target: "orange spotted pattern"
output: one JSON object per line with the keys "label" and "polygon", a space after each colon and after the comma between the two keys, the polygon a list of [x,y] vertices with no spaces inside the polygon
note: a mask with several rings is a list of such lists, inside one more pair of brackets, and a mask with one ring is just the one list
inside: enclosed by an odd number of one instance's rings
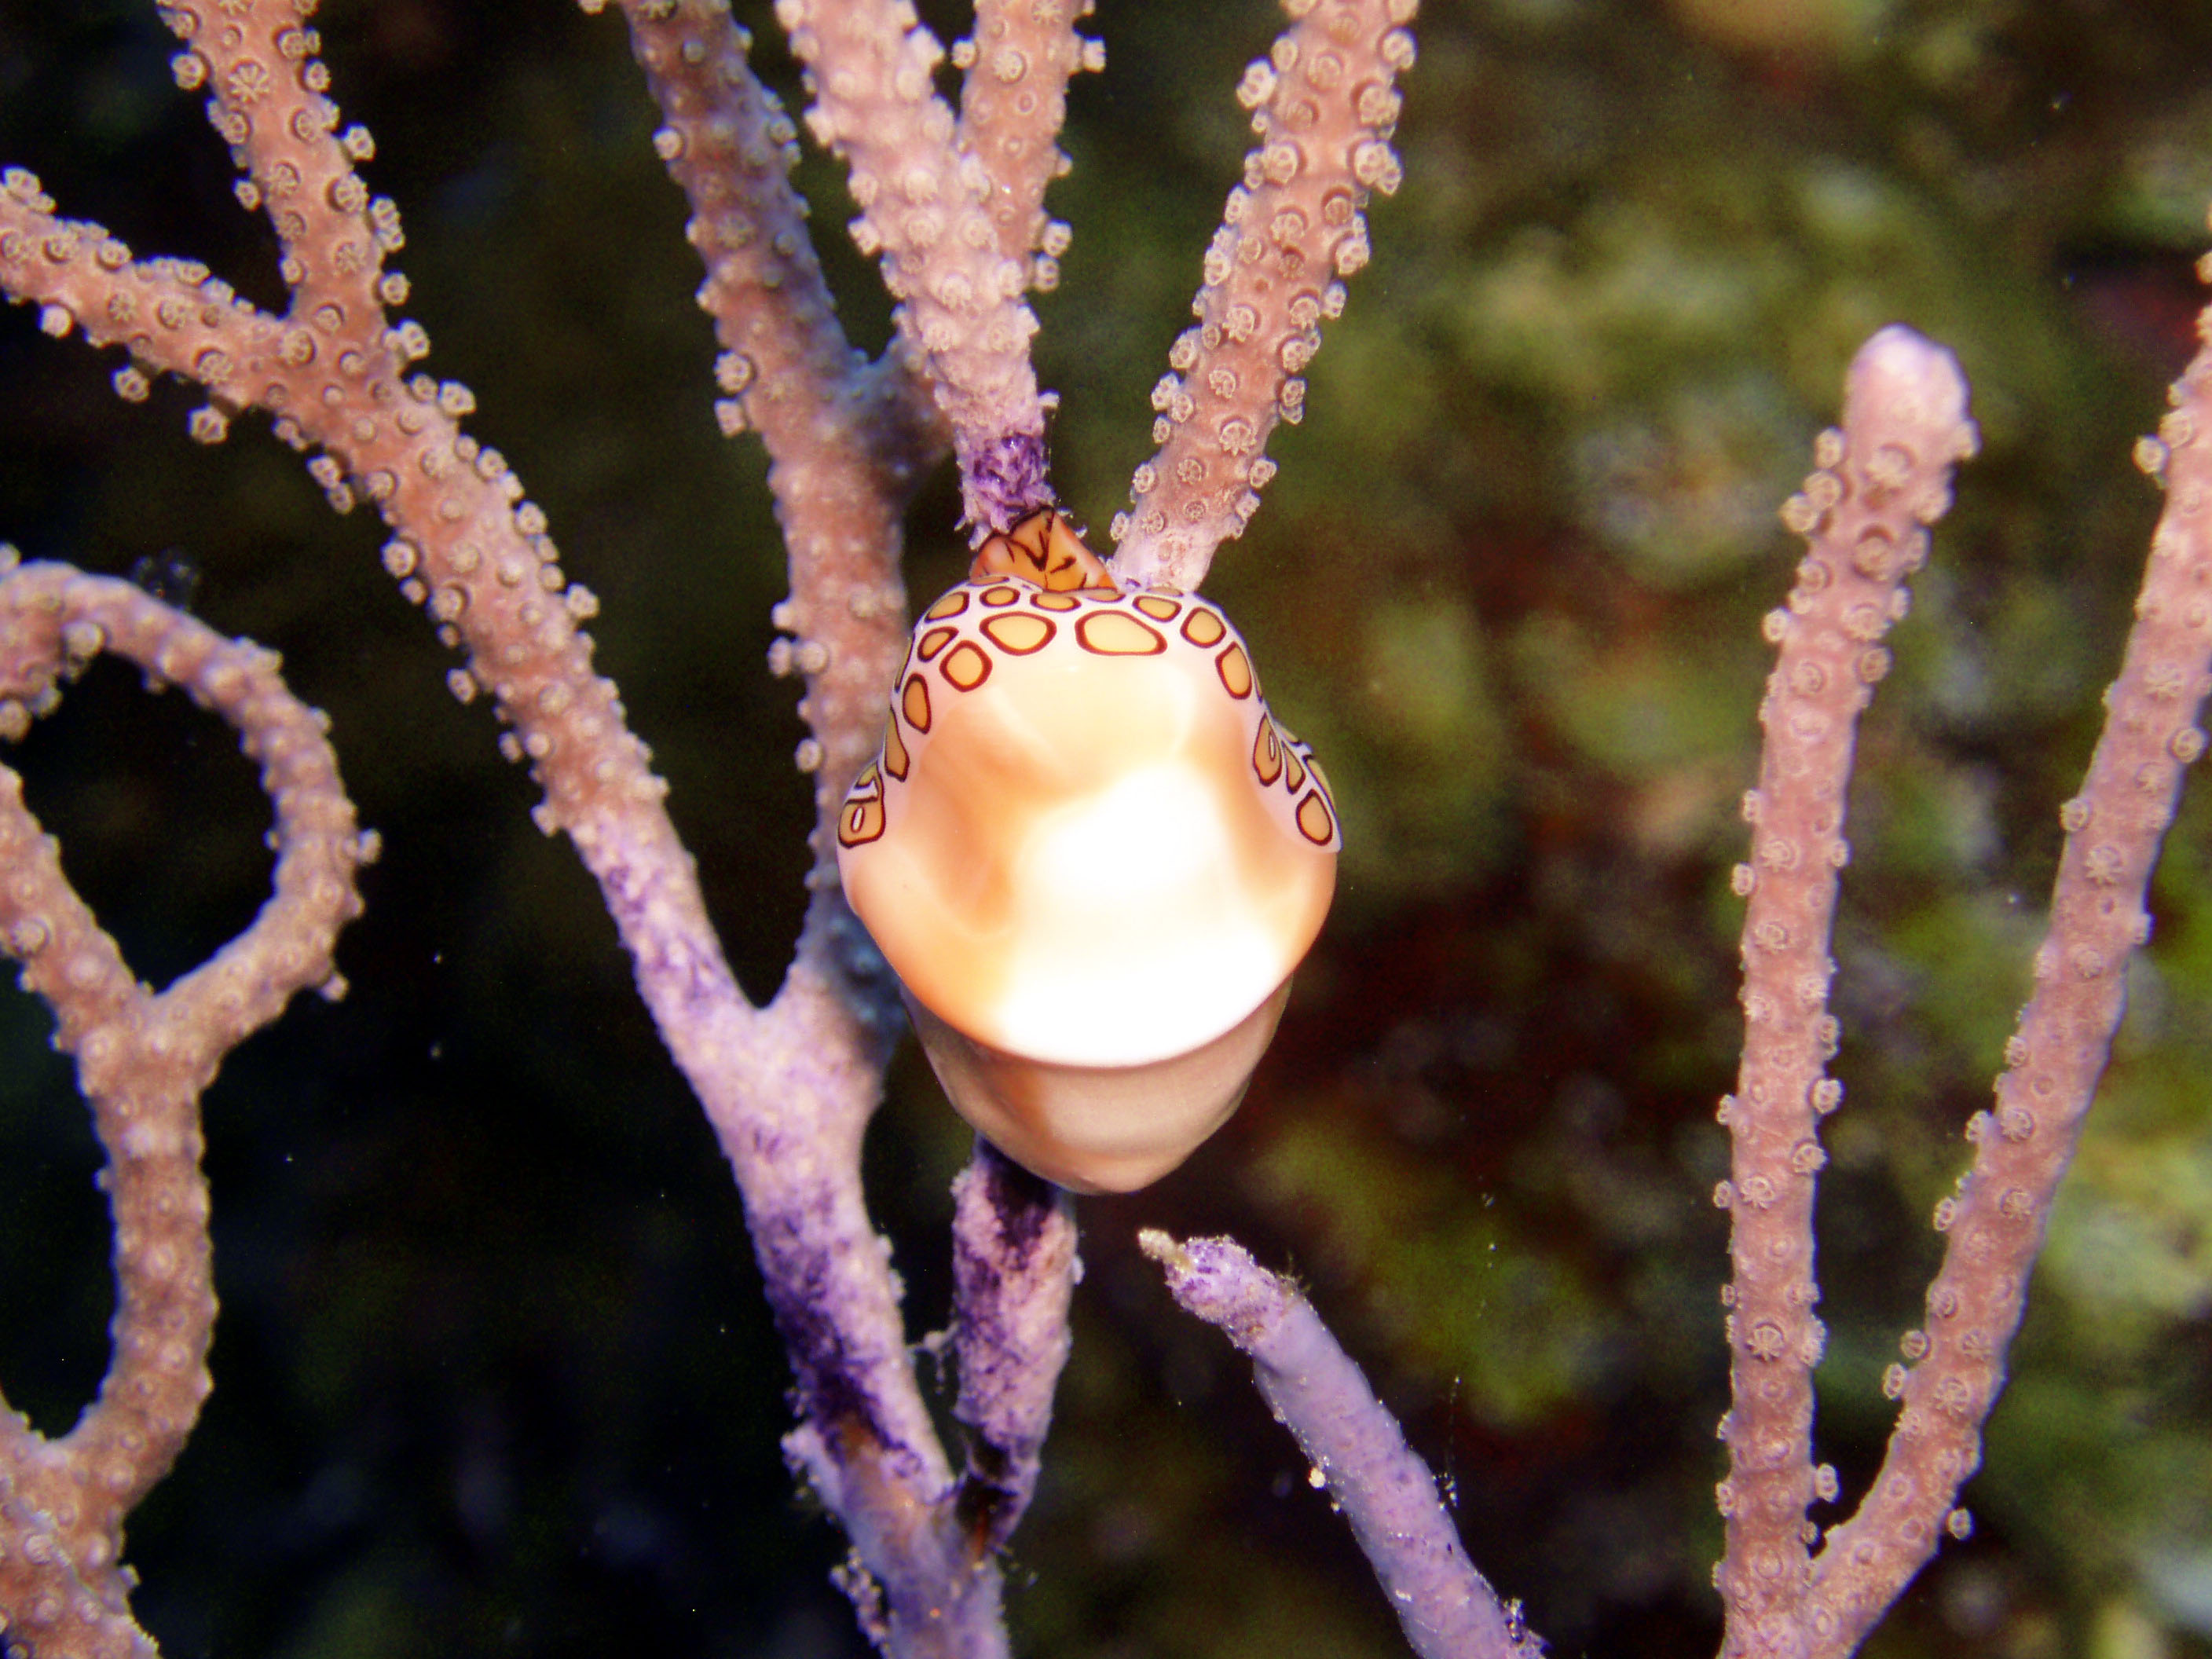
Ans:
{"label": "orange spotted pattern", "polygon": [[848,793],[839,819],[839,841],[845,847],[857,847],[879,839],[885,827],[882,780],[878,766],[872,764],[862,771]]}
{"label": "orange spotted pattern", "polygon": [[1157,590],[1122,595],[1056,514],[1040,514],[1006,536],[987,540],[966,582],[945,593],[924,612],[901,673],[881,751],[851,787],[839,820],[839,842],[852,848],[881,837],[907,779],[925,762],[934,711],[989,683],[996,662],[1066,650],[1115,658],[1157,658],[1173,653],[1198,653],[1211,663],[1213,682],[1250,726],[1250,773],[1283,830],[1325,851],[1340,848],[1340,827],[1332,796],[1307,746],[1291,735],[1268,710],[1242,639],[1218,610],[1196,597]]}

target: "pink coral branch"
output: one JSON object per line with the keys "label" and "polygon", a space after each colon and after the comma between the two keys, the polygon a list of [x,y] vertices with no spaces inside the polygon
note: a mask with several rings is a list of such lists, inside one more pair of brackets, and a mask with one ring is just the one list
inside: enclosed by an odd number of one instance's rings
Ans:
{"label": "pink coral branch", "polygon": [[747,65],[745,40],[721,0],[684,0],[675,5],[624,0],[635,52],[665,121],[655,144],[693,209],[686,233],[708,267],[698,301],[712,319],[723,353],[715,364],[724,431],[757,430],[771,457],[770,483],[788,550],[793,593],[776,615],[788,635],[770,657],[775,672],[802,673],[807,690],[800,708],[813,735],[799,762],[817,778],[815,886],[835,884],[835,842],[829,831],[847,787],[879,739],[887,689],[906,649],[905,592],[899,574],[902,512],[915,483],[946,447],[926,388],[908,357],[894,353],[872,364],[847,343],[805,227],[805,210],[787,178],[796,151],[792,125]]}
{"label": "pink coral branch", "polygon": [[988,179],[987,213],[997,228],[999,249],[1007,258],[1026,262],[1030,288],[1048,292],[1058,284],[1058,259],[1069,245],[1069,227],[1046,217],[1042,202],[1048,183],[1068,170],[1069,160],[1054,142],[1064,123],[1066,85],[1079,70],[1099,70],[1105,65],[1103,44],[1078,35],[1075,22],[1094,10],[1091,0],[1039,5],[1036,0],[979,0],[972,36],[955,43],[952,61],[965,70],[957,140],[959,149],[976,159]]}
{"label": "pink coral branch", "polygon": [[50,1443],[0,1406],[0,1606],[14,1617],[9,1631],[53,1658],[151,1650],[128,1619],[129,1577],[119,1560],[124,1519],[176,1459],[210,1386],[205,1363],[215,1313],[198,1102],[227,1052],[277,1015],[302,987],[342,994],[331,953],[338,929],[360,910],[354,872],[375,854],[374,837],[360,834],[319,716],[289,694],[271,653],[227,639],[129,584],[48,563],[15,568],[13,550],[0,550],[0,737],[15,738],[58,700],[59,684],[105,650],[137,663],[154,682],[176,684],[237,729],[276,810],[274,891],[246,932],[157,995],[141,984],[64,875],[56,847],[23,805],[20,778],[0,766],[0,948],[23,964],[22,981],[55,1012],[58,1048],[72,1054],[107,1164],[103,1181],[113,1219],[118,1300],[111,1364],[96,1398],[68,1435]]}
{"label": "pink coral branch", "polygon": [[1721,1104],[1734,1149],[1732,1173],[1715,1197],[1730,1212],[1733,1278],[1726,1291],[1733,1401],[1723,1429],[1731,1465],[1718,1493],[1728,1543],[1717,1580],[1728,1608],[1727,1653],[1778,1655],[1804,1651],[1808,1510],[1817,1491],[1811,1455],[1813,1373],[1825,1343],[1812,1261],[1814,1175],[1825,1161],[1815,1124],[1840,1101],[1840,1086],[1825,1074],[1838,1032],[1826,1000],[1834,966],[1828,955],[1839,872],[1849,855],[1843,832],[1856,723],[1890,662],[1881,639],[1907,609],[1906,579],[1926,562],[1929,526],[1948,507],[1953,466],[1972,453],[1978,438],[1966,412],[1966,385],[1950,353],[1906,329],[1892,326],[1869,338],[1849,369],[1843,427],[1820,435],[1814,472],[1783,515],[1809,543],[1786,605],[1768,616],[1765,634],[1780,649],[1759,714],[1765,735],[1758,786],[1743,804],[1753,829],[1752,862],[1736,867],[1735,887],[1749,899],[1743,936],[1745,1043],[1736,1091]]}
{"label": "pink coral branch", "polygon": [[1005,252],[992,213],[993,179],[982,164],[958,147],[954,112],[932,90],[932,75],[945,54],[938,40],[900,0],[781,0],[777,9],[794,54],[806,68],[813,103],[805,118],[817,139],[848,161],[852,194],[861,212],[852,230],[863,254],[881,256],[885,286],[899,306],[898,325],[928,362],[939,404],[951,426],[963,484],[964,518],[979,541],[1054,501],[1045,471],[1044,404],[1028,353],[1036,320],[1022,299],[1030,278],[1026,260]]}
{"label": "pink coral branch", "polygon": [[1264,451],[1278,421],[1303,418],[1305,368],[1319,348],[1321,321],[1340,315],[1346,296],[1342,281],[1365,265],[1370,252],[1363,211],[1370,191],[1395,191],[1401,173],[1389,142],[1402,103],[1394,80],[1413,64],[1413,0],[1284,0],[1295,22],[1247,72],[1238,93],[1258,137],[1205,259],[1203,283],[1192,307],[1199,325],[1178,337],[1170,354],[1171,371],[1153,390],[1155,455],[1135,472],[1130,512],[1115,515],[1111,533],[1120,548],[1109,567],[1124,586],[1197,589],[1219,544],[1243,532],[1276,467]]}
{"label": "pink coral branch", "polygon": [[2137,455],[2167,489],[2118,676],[2106,696],[2106,718],[2080,793],[2060,810],[2065,836],[2046,936],[2033,957],[2034,991],[2006,1048],[1993,1111],[1977,1112],[1966,1128],[1975,1155],[1955,1194],[1938,1204],[1935,1225],[1948,1237],[1942,1266],[1927,1294],[1925,1324],[1902,1339],[1908,1365],[1893,1365],[1884,1387],[1901,1407],[1883,1463],[1856,1514],[1831,1532],[1811,1581],[1815,1659],[1841,1659],[1858,1644],[1948,1532],[1964,1537],[1970,1523],[1955,1500],[1981,1459],[1981,1431],[2003,1384],[2005,1353],[2024,1312],[2027,1280],[2124,1013],[2128,961],[2150,934],[2145,900],[2162,838],[2174,815],[2185,767],[2204,751],[2207,737],[2197,724],[2212,677],[2212,307],[2198,319],[2203,345],[2171,392],[2172,410]]}

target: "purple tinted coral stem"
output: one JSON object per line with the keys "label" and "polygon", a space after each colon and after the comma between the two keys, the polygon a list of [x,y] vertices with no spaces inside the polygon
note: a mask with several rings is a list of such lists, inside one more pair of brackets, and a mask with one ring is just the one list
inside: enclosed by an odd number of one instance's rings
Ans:
{"label": "purple tinted coral stem", "polygon": [[1069,1306],[1079,1269],[1073,1200],[1068,1194],[1015,1164],[979,1136],[971,1163],[954,1183],[955,1337],[961,1381],[955,1415],[973,1434],[957,1503],[979,1544],[996,1548],[1012,1534],[1035,1490],[1056,1384],[1070,1350]]}
{"label": "purple tinted coral stem", "polygon": [[988,535],[1005,533],[1032,513],[1056,503],[1048,478],[1048,460],[1044,436],[1042,429],[974,433],[963,429],[956,434],[956,449],[963,481],[963,520],[977,545]]}
{"label": "purple tinted coral stem", "polygon": [[1543,1645],[1522,1624],[1517,1603],[1503,1603],[1465,1553],[1427,1466],[1407,1445],[1400,1427],[1310,1306],[1284,1279],[1260,1267],[1243,1248],[1226,1237],[1177,1243],[1162,1231],[1145,1230],[1139,1245],[1165,1268],[1170,1291],[1184,1309],[1218,1328],[1254,1361],[1255,1382],[1277,1418],[1289,1428],[1350,1523],[1415,1652],[1424,1659],[1536,1659]]}

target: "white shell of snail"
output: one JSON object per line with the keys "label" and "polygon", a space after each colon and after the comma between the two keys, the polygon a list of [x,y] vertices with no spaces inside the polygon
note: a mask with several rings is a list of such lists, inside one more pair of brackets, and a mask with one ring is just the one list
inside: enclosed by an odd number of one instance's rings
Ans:
{"label": "white shell of snail", "polygon": [[1170,1170],[1231,1115],[1280,1015],[1291,971],[1310,945],[1330,904],[1340,833],[1327,782],[1261,700],[1245,646],[1218,610],[1196,598],[1159,591],[1121,594],[1057,514],[1043,513],[984,544],[970,576],[923,613],[895,691],[883,750],[848,793],[839,823],[840,876],[851,904],[900,978],[921,1042],[957,1110],[1012,1159],[1076,1192],[1132,1191]]}

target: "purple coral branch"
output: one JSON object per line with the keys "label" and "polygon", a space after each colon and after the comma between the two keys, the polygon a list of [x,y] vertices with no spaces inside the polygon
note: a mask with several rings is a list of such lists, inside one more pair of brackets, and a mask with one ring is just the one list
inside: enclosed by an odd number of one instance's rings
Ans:
{"label": "purple coral branch", "polygon": [[1186,1310],[1218,1327],[1254,1360],[1255,1382],[1276,1417],[1288,1426],[1351,1524],[1414,1651],[1424,1659],[1538,1659],[1544,1647],[1522,1622],[1517,1603],[1503,1603],[1467,1556],[1427,1467],[1407,1444],[1400,1427],[1313,1309],[1284,1279],[1260,1267],[1243,1247],[1226,1238],[1177,1242],[1155,1229],[1139,1233],[1139,1246],[1165,1268],[1170,1291]]}
{"label": "purple coral branch", "polygon": [[791,555],[791,595],[775,612],[782,639],[770,662],[803,675],[817,811],[811,903],[792,974],[749,1032],[719,984],[698,990],[640,953],[640,983],[673,1052],[685,1064],[736,1172],[766,1289],[793,1367],[801,1423],[784,1442],[789,1461],[847,1529],[854,1551],[838,1577],[871,1638],[892,1655],[1003,1654],[999,1576],[931,1425],[914,1376],[887,1250],[867,1217],[857,1153],[899,1016],[886,970],[836,889],[832,828],[838,801],[879,732],[884,691],[905,646],[904,596],[897,569],[902,512],[914,481],[942,453],[910,364],[896,349],[872,365],[854,351],[839,328],[788,173],[794,153],[789,124],[748,68],[745,40],[720,0],[650,6],[625,2],[634,48],[665,123],[657,144],[693,207],[690,235],[708,269],[699,301],[716,325],[724,430],[757,429],[771,457],[770,481]]}
{"label": "purple coral branch", "polygon": [[954,1414],[972,1433],[958,1504],[979,1546],[996,1548],[1009,1537],[1034,1492],[1058,1378],[1072,1345],[1067,1316],[1074,1285],[1081,1273],[1072,1196],[1019,1167],[979,1136],[970,1164],[954,1182],[955,1340],[961,1388]]}
{"label": "purple coral branch", "polygon": [[1049,483],[1048,448],[1043,431],[976,432],[963,428],[957,434],[956,451],[963,483],[963,521],[976,545],[991,534],[1002,534],[1037,509],[1054,505],[1056,499]]}

